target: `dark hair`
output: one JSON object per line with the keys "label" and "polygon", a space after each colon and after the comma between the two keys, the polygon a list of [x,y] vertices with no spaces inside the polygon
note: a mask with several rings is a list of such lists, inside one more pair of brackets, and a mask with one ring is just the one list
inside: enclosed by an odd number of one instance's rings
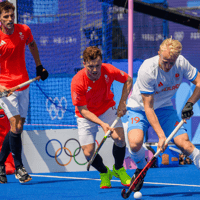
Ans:
{"label": "dark hair", "polygon": [[101,51],[98,47],[94,46],[89,46],[91,47],[87,47],[84,51],[83,54],[83,58],[84,62],[93,60],[97,58],[98,57],[100,57],[102,61],[102,55]]}
{"label": "dark hair", "polygon": [[8,11],[9,9],[13,9],[11,10],[15,11],[15,6],[11,3],[7,1],[4,1],[0,3],[0,14],[2,14],[3,10]]}

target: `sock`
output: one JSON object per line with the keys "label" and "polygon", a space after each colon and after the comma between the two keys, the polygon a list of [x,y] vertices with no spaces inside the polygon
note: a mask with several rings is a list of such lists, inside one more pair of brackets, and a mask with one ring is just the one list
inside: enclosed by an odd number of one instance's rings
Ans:
{"label": "sock", "polygon": [[115,169],[118,170],[123,167],[123,163],[125,155],[126,147],[127,146],[122,147],[118,147],[114,142],[113,149],[113,154],[115,161]]}
{"label": "sock", "polygon": [[104,166],[103,161],[100,155],[98,154],[97,154],[92,164],[93,167],[101,173],[107,173],[107,169],[105,165]]}
{"label": "sock", "polygon": [[145,157],[145,148],[142,146],[140,150],[137,152],[132,152],[132,151],[130,152],[132,160],[135,162],[138,169],[143,169],[147,163]]}
{"label": "sock", "polygon": [[16,134],[10,131],[10,135],[9,139],[10,145],[10,149],[12,153],[13,156],[16,169],[21,165],[23,165],[22,162],[21,154],[22,150],[22,144],[21,137],[21,133]]}
{"label": "sock", "polygon": [[4,165],[5,162],[10,152],[9,139],[10,132],[9,131],[4,139],[0,155],[0,165]]}
{"label": "sock", "polygon": [[200,152],[196,147],[193,152],[189,155],[189,157],[194,163],[197,168],[200,169]]}

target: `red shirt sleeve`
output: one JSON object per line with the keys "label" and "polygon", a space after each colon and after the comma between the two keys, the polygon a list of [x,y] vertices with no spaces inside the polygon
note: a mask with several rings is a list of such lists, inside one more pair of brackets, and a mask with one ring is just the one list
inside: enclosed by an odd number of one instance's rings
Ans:
{"label": "red shirt sleeve", "polygon": [[124,83],[126,82],[128,78],[128,74],[125,72],[121,70],[120,70],[114,66],[110,64],[105,64],[107,68],[107,69],[111,74],[114,78],[114,80],[118,81],[119,82]]}
{"label": "red shirt sleeve", "polygon": [[83,80],[80,74],[81,73],[79,73],[75,75],[72,80],[71,85],[71,90],[72,102],[74,106],[83,106],[87,104],[86,97],[85,92],[86,94],[86,91],[84,87]]}
{"label": "red shirt sleeve", "polygon": [[26,45],[27,45],[33,41],[33,36],[31,30],[27,25],[23,25],[24,27],[24,29],[26,33]]}

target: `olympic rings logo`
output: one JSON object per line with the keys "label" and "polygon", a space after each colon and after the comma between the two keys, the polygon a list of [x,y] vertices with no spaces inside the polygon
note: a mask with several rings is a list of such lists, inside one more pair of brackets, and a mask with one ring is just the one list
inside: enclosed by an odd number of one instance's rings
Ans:
{"label": "olympic rings logo", "polygon": [[[59,140],[55,139],[52,139],[47,142],[45,148],[47,155],[52,158],[56,158],[55,159],[58,165],[62,166],[66,166],[72,161],[72,157],[73,158],[75,162],[79,165],[83,165],[87,164],[87,161],[83,163],[78,162],[76,158],[80,153],[82,149],[80,144],[78,140],[74,138],[71,138],[67,140],[64,144],[64,146],[62,146],[62,144]],[[58,143],[60,146],[61,147],[57,149],[55,153],[55,155],[50,154],[48,148],[49,144],[54,141]],[[64,149],[65,154],[69,157],[69,161],[64,164],[63,164],[58,161],[58,158],[62,153]],[[72,155],[72,153],[69,149],[68,147],[67,149],[67,143],[70,146],[69,142],[71,142],[71,146],[73,146],[74,147],[75,145],[74,142],[78,144],[78,145],[77,149],[76,146],[75,149],[73,153]],[[99,145],[97,141],[96,140],[97,145]],[[73,140],[73,144],[72,142]]]}
{"label": "olympic rings logo", "polygon": [[[58,96],[57,98],[56,96],[52,101],[52,99],[50,96],[48,99],[47,97],[46,104],[46,109],[48,112],[52,120],[55,120],[57,117],[59,120],[63,119],[64,115],[65,111],[66,113],[67,105],[67,101],[65,97],[63,97],[59,100]],[[51,105],[49,107],[49,103],[50,101]]]}

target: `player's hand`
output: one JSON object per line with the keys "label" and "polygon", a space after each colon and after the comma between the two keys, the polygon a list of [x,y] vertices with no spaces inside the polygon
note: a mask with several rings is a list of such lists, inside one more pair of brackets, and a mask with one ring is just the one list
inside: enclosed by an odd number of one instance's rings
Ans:
{"label": "player's hand", "polygon": [[182,117],[181,115],[182,119],[188,119],[194,114],[193,111],[193,103],[189,102],[187,102],[184,107],[182,111]]}
{"label": "player's hand", "polygon": [[46,69],[41,65],[40,65],[36,67],[36,75],[41,77],[41,81],[42,79],[43,81],[48,78],[48,73]]}
{"label": "player's hand", "polygon": [[102,127],[105,134],[110,130],[112,133],[114,130],[114,128],[112,128],[108,125],[110,124],[104,123],[100,126]]}
{"label": "player's hand", "polygon": [[166,137],[164,136],[162,137],[160,137],[158,143],[157,150],[160,149],[162,153],[164,152],[168,145],[166,144],[165,146]]}
{"label": "player's hand", "polygon": [[7,98],[9,96],[14,92],[12,92],[7,88],[5,86],[1,86],[0,84],[0,91],[1,93],[5,93]]}
{"label": "player's hand", "polygon": [[124,116],[125,115],[127,111],[126,107],[126,103],[120,102],[118,107],[117,110],[117,116],[120,117]]}

